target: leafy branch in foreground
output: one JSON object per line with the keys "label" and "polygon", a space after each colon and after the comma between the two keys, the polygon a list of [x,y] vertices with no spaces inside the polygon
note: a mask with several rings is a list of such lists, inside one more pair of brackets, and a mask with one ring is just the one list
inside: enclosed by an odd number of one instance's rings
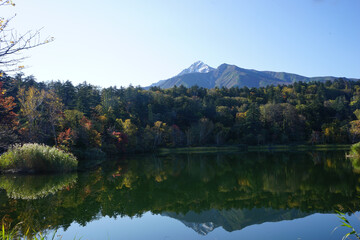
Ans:
{"label": "leafy branch in foreground", "polygon": [[345,214],[341,212],[337,211],[337,216],[341,221],[342,224],[338,227],[346,227],[350,229],[351,229],[351,231],[343,236],[342,240],[349,239],[349,236],[353,235],[354,237],[355,235],[356,239],[360,240],[360,238],[359,234],[355,229],[350,223]]}

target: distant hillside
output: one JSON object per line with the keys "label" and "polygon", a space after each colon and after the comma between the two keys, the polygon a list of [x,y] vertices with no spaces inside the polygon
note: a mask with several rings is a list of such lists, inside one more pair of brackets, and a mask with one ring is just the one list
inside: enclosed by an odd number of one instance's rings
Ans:
{"label": "distant hillside", "polygon": [[270,85],[279,85],[289,84],[300,81],[304,82],[333,80],[337,77],[326,76],[328,77],[311,77],[311,78],[295,74],[283,72],[261,71],[240,68],[234,65],[224,64],[220,65],[217,69],[212,68],[200,61],[193,64],[188,68],[183,70],[181,73],[176,76],[166,80],[162,80],[148,87],[156,86],[162,88],[170,88],[182,85],[186,87],[190,87],[195,85],[206,88],[223,87],[229,88],[234,87],[260,87]]}

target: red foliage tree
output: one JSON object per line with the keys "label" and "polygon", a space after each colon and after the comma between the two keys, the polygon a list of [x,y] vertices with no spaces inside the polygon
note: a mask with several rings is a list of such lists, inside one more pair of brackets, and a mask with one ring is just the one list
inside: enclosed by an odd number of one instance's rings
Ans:
{"label": "red foliage tree", "polygon": [[5,93],[6,93],[5,89],[3,87],[3,81],[0,81],[0,152],[5,151],[10,145],[15,143],[18,142],[18,137],[16,133],[14,132],[19,124],[17,120],[17,115],[13,110],[16,105],[16,103],[14,103],[14,98],[10,96],[11,97],[5,97]]}
{"label": "red foliage tree", "polygon": [[18,126],[17,115],[13,110],[16,105],[14,102],[15,99],[11,96],[9,97],[5,97],[6,90],[3,87],[3,83],[4,82],[0,81],[0,126],[8,128],[13,130]]}
{"label": "red foliage tree", "polygon": [[74,145],[74,141],[75,137],[74,133],[71,129],[70,127],[63,132],[59,133],[59,137],[58,135],[57,140],[58,148],[59,148],[66,151],[70,151],[71,147]]}
{"label": "red foliage tree", "polygon": [[126,151],[126,148],[125,147],[128,142],[128,138],[126,134],[121,132],[118,132],[114,131],[113,133],[112,131],[112,134],[117,140],[116,146],[118,149],[122,149],[120,150],[124,152]]}

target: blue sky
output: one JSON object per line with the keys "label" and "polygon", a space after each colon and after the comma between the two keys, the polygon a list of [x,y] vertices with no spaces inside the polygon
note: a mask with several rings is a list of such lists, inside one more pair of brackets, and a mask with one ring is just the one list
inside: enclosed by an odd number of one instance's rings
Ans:
{"label": "blue sky", "polygon": [[23,64],[29,67],[23,71],[27,75],[34,75],[39,81],[56,80],[69,80],[76,84],[84,81],[104,87],[115,85],[119,86],[138,85],[144,86],[173,76],[199,59],[215,68],[223,63],[233,64],[240,67],[261,70],[283,71],[309,76],[340,76],[360,78],[360,0],[198,0],[106,0],[98,1],[68,0],[56,1],[34,0],[15,0],[16,7],[2,7],[0,14],[10,16],[16,13],[12,26],[20,32],[43,27],[42,37],[53,36],[56,41],[26,52],[23,56],[31,56]]}

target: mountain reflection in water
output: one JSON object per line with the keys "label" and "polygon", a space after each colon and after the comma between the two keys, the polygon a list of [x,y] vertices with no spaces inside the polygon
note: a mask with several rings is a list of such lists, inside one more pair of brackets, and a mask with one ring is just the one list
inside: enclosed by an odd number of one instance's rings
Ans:
{"label": "mountain reflection in water", "polygon": [[179,220],[186,226],[191,228],[198,233],[202,235],[205,235],[212,231],[216,228],[221,226],[224,229],[229,232],[242,229],[253,224],[260,224],[266,222],[275,222],[285,220],[291,220],[297,218],[301,218],[311,214],[309,213],[304,213],[295,209],[284,210],[280,209],[275,209],[256,208],[252,209],[245,209],[215,210],[215,209],[204,211],[200,213],[196,213],[191,211],[185,214],[181,214],[164,212],[160,215],[170,217]]}
{"label": "mountain reflection in water", "polygon": [[[328,152],[247,153],[197,154],[177,154],[160,156],[150,155],[140,155],[128,156],[116,161],[111,161],[92,171],[78,173],[77,175],[48,176],[49,182],[46,176],[38,176],[48,184],[43,186],[32,176],[31,181],[8,175],[1,176],[0,205],[0,217],[5,218],[14,225],[19,222],[23,222],[22,227],[40,230],[62,228],[67,229],[74,221],[84,226],[89,222],[104,216],[114,217],[133,216],[140,216],[146,212],[150,212],[177,219],[203,236],[219,226],[230,232],[255,224],[300,218],[315,213],[326,213],[338,210],[345,212],[356,211],[360,209],[358,200],[360,175],[354,171],[350,161],[346,159],[344,151],[332,151]],[[53,187],[49,186],[53,182]]]}

